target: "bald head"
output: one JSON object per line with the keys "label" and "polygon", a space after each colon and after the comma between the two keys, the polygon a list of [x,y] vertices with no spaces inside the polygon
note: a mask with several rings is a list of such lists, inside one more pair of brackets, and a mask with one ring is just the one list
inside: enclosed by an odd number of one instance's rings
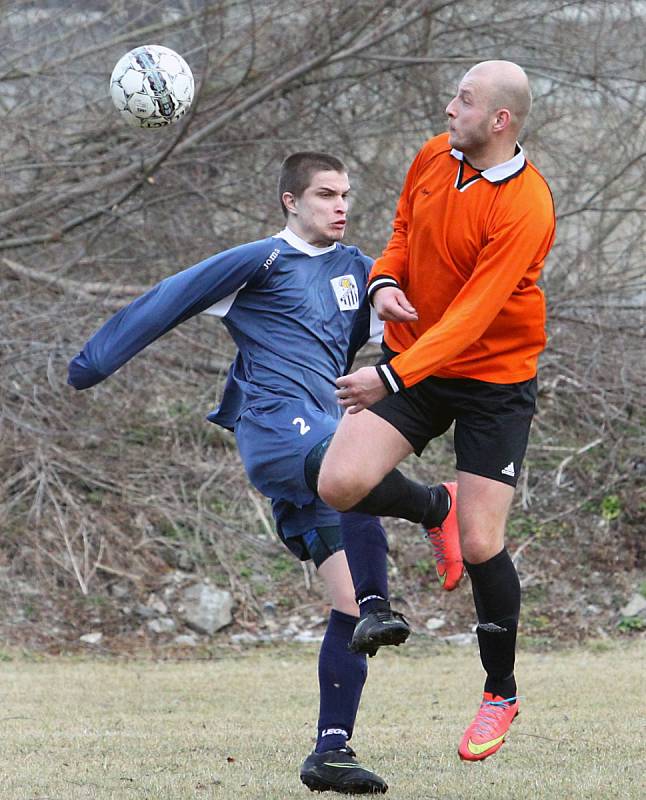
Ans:
{"label": "bald head", "polygon": [[491,60],[478,63],[467,72],[464,79],[475,82],[480,90],[486,97],[490,111],[494,112],[502,108],[507,108],[511,115],[511,124],[516,134],[520,131],[530,111],[532,101],[528,78],[523,69],[513,62],[501,60]]}

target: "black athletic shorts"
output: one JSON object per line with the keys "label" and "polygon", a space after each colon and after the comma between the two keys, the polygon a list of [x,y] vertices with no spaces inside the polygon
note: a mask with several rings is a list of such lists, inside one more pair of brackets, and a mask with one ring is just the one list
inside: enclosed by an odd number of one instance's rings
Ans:
{"label": "black athletic shorts", "polygon": [[532,418],[535,411],[537,388],[537,377],[523,382],[508,384],[498,384],[471,379],[450,379],[431,376],[410,387],[388,396],[371,406],[369,410],[392,424],[410,443],[419,457],[430,440],[444,434],[455,421],[454,444],[457,470],[486,477],[515,487],[526,450]]}

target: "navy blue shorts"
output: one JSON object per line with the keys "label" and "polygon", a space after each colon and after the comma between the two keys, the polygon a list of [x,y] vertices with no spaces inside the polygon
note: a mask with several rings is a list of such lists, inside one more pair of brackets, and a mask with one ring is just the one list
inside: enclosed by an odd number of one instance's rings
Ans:
{"label": "navy blue shorts", "polygon": [[339,525],[314,528],[299,536],[283,537],[279,528],[278,533],[286,547],[298,558],[303,561],[311,559],[317,568],[328,558],[335,553],[343,549],[341,530]]}
{"label": "navy blue shorts", "polygon": [[323,502],[308,482],[305,472],[306,457],[320,442],[329,438],[337,427],[339,419],[304,401],[291,398],[275,398],[255,405],[245,411],[235,425],[235,434],[241,458],[250,481],[264,495],[272,500],[272,510],[280,538],[285,541],[293,537],[301,537],[310,530],[339,526],[339,513]]}
{"label": "navy blue shorts", "polygon": [[408,440],[419,457],[429,441],[443,434],[455,421],[454,444],[457,470],[489,478],[515,487],[526,451],[531,423],[535,410],[537,387],[536,377],[524,382],[508,384],[497,384],[471,379],[449,379],[430,376],[411,387],[388,396],[371,406],[369,410],[389,422]]}

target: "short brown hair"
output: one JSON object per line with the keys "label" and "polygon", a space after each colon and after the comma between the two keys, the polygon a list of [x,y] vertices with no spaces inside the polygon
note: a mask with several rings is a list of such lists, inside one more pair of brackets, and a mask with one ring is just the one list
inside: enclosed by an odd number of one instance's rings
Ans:
{"label": "short brown hair", "polygon": [[342,161],[334,156],[320,152],[308,151],[292,153],[282,162],[278,186],[278,195],[283,213],[286,218],[288,214],[287,209],[283,202],[282,197],[285,192],[289,192],[295,197],[300,197],[310,184],[313,174],[320,171],[332,171],[342,173],[348,172]]}

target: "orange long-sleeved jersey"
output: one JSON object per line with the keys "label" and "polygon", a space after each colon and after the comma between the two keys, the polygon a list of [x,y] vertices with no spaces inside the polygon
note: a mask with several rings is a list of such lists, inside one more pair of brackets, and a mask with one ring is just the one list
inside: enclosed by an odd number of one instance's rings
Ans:
{"label": "orange long-sleeved jersey", "polygon": [[399,354],[381,368],[382,379],[391,391],[410,386],[431,375],[450,378],[465,377],[496,383],[511,383],[530,379],[536,374],[538,358],[546,343],[544,295],[536,283],[555,236],[555,213],[548,184],[519,148],[512,160],[481,172],[471,168],[460,151],[450,149],[446,133],[429,140],[420,150],[408,172],[398,204],[392,236],[381,257],[374,263],[370,277],[370,294],[384,286],[400,286],[417,311],[419,320],[410,323],[386,322],[385,343]]}

